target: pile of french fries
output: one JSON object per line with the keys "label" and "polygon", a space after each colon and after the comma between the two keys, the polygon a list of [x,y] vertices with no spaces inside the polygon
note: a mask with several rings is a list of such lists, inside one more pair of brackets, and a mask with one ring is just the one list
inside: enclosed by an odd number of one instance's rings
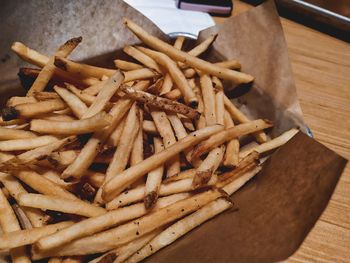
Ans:
{"label": "pile of french fries", "polygon": [[237,85],[253,82],[253,77],[240,71],[240,63],[234,60],[211,63],[199,58],[215,41],[216,35],[212,36],[188,51],[183,50],[184,37],[178,37],[173,45],[154,37],[132,21],[124,19],[125,26],[141,40],[144,46],[125,46],[124,51],[132,61],[115,60],[116,69],[110,69],[73,62],[67,58],[83,39],[73,38],[58,48],[54,55],[48,57],[18,42],[12,44],[12,49],[19,57],[39,68],[21,68],[20,76],[28,91],[26,97],[11,97],[2,111],[0,131],[0,250],[3,255],[10,255],[13,262],[27,262],[46,258],[51,262],[139,262],[176,240],[204,222],[232,207],[229,197],[261,170],[261,158],[286,142],[297,133],[298,129],[292,129],[273,139],[264,132],[273,125],[270,121],[261,119],[251,120],[233,104],[225,94],[222,80],[228,80]]}

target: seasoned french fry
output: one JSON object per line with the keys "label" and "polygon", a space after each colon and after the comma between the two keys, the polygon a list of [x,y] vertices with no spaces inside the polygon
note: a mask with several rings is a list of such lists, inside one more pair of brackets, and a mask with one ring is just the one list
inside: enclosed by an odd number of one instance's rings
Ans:
{"label": "seasoned french fry", "polygon": [[[48,236],[41,238],[35,245],[41,250],[49,250],[54,248],[59,247],[73,240],[92,235],[96,233],[104,230],[109,228],[145,215],[147,211],[143,205],[144,204],[137,204],[126,207],[113,211],[108,212],[99,216],[89,218],[74,224],[64,230]],[[188,197],[188,195],[184,194],[175,195],[161,198],[154,209],[155,211],[172,204],[176,202],[184,199]]]}
{"label": "seasoned french fry", "polygon": [[83,134],[91,132],[97,131],[111,124],[112,118],[110,115],[104,112],[101,112],[91,117],[79,120],[69,121],[68,122],[60,121],[45,120],[35,119],[31,121],[30,126],[30,130],[40,133],[59,134],[64,135],[79,134]]}
{"label": "seasoned french fry", "polygon": [[112,133],[108,139],[108,144],[112,146],[117,147],[120,141],[123,130],[125,126],[126,118],[124,118],[118,125],[117,127]]}
{"label": "seasoned french fry", "polygon": [[208,126],[213,125],[216,123],[216,115],[215,96],[213,87],[211,79],[208,75],[204,74],[200,76],[201,92],[203,98],[204,108],[204,116],[206,121],[206,125]]}
{"label": "seasoned french fry", "polygon": [[[35,92],[39,91],[43,91],[47,84],[51,78],[53,76],[55,67],[53,63],[54,61],[54,57],[51,57],[49,60],[42,69],[29,91],[27,92],[27,96],[32,96]],[[60,56],[65,57],[69,55],[82,40],[82,37],[76,37],[78,38],[73,38],[69,40],[64,44],[58,48],[59,49],[55,52],[55,56]]]}
{"label": "seasoned french fry", "polygon": [[[240,146],[239,141],[237,138],[231,140],[227,142],[227,148],[225,154],[224,160],[223,162],[224,166],[229,167],[234,167],[238,164],[239,160],[239,154]],[[228,129],[234,127],[234,125],[233,121],[231,117],[227,111],[225,111],[224,114],[224,120],[226,129]]]}
{"label": "seasoned french fry", "polygon": [[96,206],[78,199],[73,200],[57,196],[50,195],[34,194],[21,194],[19,197],[19,204],[23,206],[37,208],[44,210],[50,210],[79,215],[89,217],[93,217],[101,215],[107,212],[104,208]]}
{"label": "seasoned french fry", "polygon": [[138,132],[135,139],[134,140],[134,145],[133,143],[132,150],[130,156],[130,164],[131,166],[135,165],[140,162],[143,161],[144,157],[143,138],[143,131],[142,127],[143,119],[143,112],[140,108],[139,111],[139,119]]}
{"label": "seasoned french fry", "polygon": [[114,63],[117,68],[121,70],[127,71],[139,69],[143,68],[143,66],[135,63],[122,60],[116,59],[118,60],[114,60]]}
{"label": "seasoned french fry", "polygon": [[187,53],[177,49],[172,46],[153,36],[149,34],[135,23],[128,19],[124,19],[124,24],[140,39],[147,45],[158,51],[162,52],[170,57],[176,61],[179,61],[204,72],[221,78],[231,80],[237,83],[251,83],[254,79],[253,77],[247,74],[228,69],[226,69],[203,60],[196,57],[191,56]]}
{"label": "seasoned french fry", "polygon": [[[33,97],[39,101],[51,99],[59,99],[60,97],[59,95],[53,92],[49,92],[42,91],[38,92],[34,92],[33,96],[35,96]],[[34,98],[32,97],[26,97],[29,98]]]}
{"label": "seasoned french fry", "polygon": [[181,103],[164,98],[156,96],[152,94],[142,91],[138,91],[134,89],[131,87],[123,86],[121,90],[127,94],[127,96],[128,96],[138,101],[145,103],[145,104],[156,108],[159,109],[176,113],[180,113],[190,118],[194,119],[198,119],[198,118],[200,114],[195,110]]}
{"label": "seasoned french fry", "polygon": [[58,99],[53,99],[51,100],[47,100],[34,103],[30,103],[17,105],[13,107],[5,108],[2,111],[2,116],[5,121],[14,119],[19,118],[28,118],[43,114],[48,113],[59,110],[62,110],[66,108],[66,105],[62,100]]}
{"label": "seasoned french fry", "polygon": [[100,112],[104,109],[106,105],[119,88],[121,83],[122,83],[124,78],[123,74],[119,71],[118,71],[110,77],[104,85],[103,87],[92,104],[85,113],[82,118],[86,119],[87,118],[91,117]]}
{"label": "seasoned french fry", "polygon": [[[210,202],[222,196],[221,192],[217,190],[208,190],[208,191],[201,193],[167,206],[133,221],[109,230],[87,237],[73,241],[66,245],[60,247],[60,249],[53,251],[55,256],[91,254],[100,252],[104,252],[131,241],[146,234],[175,220],[199,209]],[[50,251],[38,251],[33,257],[34,260],[50,256],[52,256]]]}
{"label": "seasoned french fry", "polygon": [[216,147],[228,141],[243,135],[249,134],[258,131],[268,128],[272,126],[271,122],[264,120],[258,119],[260,120],[255,120],[248,123],[241,124],[225,130],[219,133],[214,135],[207,140],[202,142],[195,147],[192,154],[192,159],[198,157]]}
{"label": "seasoned french fry", "polygon": [[0,127],[0,140],[10,140],[19,139],[34,138],[38,136],[34,133],[29,131],[14,129]]}
{"label": "seasoned french fry", "polygon": [[143,123],[142,127],[143,129],[146,133],[155,134],[155,135],[158,134],[158,131],[153,121],[148,120],[144,120]]}
{"label": "seasoned french fry", "polygon": [[16,139],[12,140],[0,141],[0,151],[14,151],[25,150],[29,150],[49,144],[57,141],[58,140],[56,137],[52,136],[38,136],[38,137],[22,139]]}
{"label": "seasoned french fry", "polygon": [[164,54],[159,52],[153,51],[149,49],[141,47],[137,48],[151,57],[167,69],[173,80],[174,81],[184,97],[185,102],[191,106],[196,107],[198,102],[196,97],[193,91],[189,85],[185,77],[174,61],[170,59],[167,55]]}
{"label": "seasoned french fry", "polygon": [[173,46],[175,46],[173,47],[179,50],[181,50],[184,42],[185,41],[185,37],[183,36],[178,36],[175,41]]}
{"label": "seasoned french fry", "polygon": [[126,83],[135,80],[139,80],[146,79],[155,78],[159,77],[159,73],[156,72],[156,71],[146,68],[140,68],[142,69],[138,69],[124,72],[124,82]]}
{"label": "seasoned french fry", "polygon": [[29,103],[35,103],[38,101],[33,97],[19,97],[15,96],[10,98],[9,98],[6,104],[7,107],[13,107],[17,105]]}
{"label": "seasoned french fry", "polygon": [[155,253],[159,250],[169,245],[179,238],[183,236],[206,221],[225,211],[233,206],[231,202],[224,198],[220,198],[204,206],[197,211],[190,215],[178,221],[160,233],[141,249],[136,253],[124,262],[130,263],[139,262],[144,259]]}
{"label": "seasoned french fry", "polygon": [[159,73],[161,73],[161,70],[158,65],[156,61],[155,61],[150,57],[145,54],[136,48],[132,46],[125,46],[123,49],[124,52],[135,59],[140,62],[147,67],[155,70]]}
{"label": "seasoned french fry", "polygon": [[117,175],[112,179],[106,183],[106,184],[103,188],[102,196],[104,200],[109,201],[111,200],[121,192],[125,189],[125,187],[132,183],[145,174],[168,161],[182,151],[204,140],[210,136],[219,132],[224,128],[220,125],[214,125],[201,129],[189,134],[184,138],[167,148],[165,150],[146,159],[140,163],[127,169],[123,172]]}
{"label": "seasoned french fry", "polygon": [[[20,230],[21,229],[16,217],[9,203],[6,198],[1,189],[0,190],[0,225],[2,230],[6,233]],[[26,250],[24,246],[16,248],[10,250],[10,254],[11,256],[12,262],[17,263],[24,263],[31,262],[27,254],[26,255]]]}
{"label": "seasoned french fry", "polygon": [[57,93],[62,99],[70,108],[74,114],[74,115],[80,119],[85,114],[88,109],[88,108],[85,103],[80,100],[80,98],[75,95],[67,90],[68,89],[61,88],[57,86],[54,86],[54,89]]}
{"label": "seasoned french fry", "polygon": [[265,143],[259,145],[255,147],[239,152],[239,158],[243,158],[248,155],[252,152],[255,151],[259,153],[263,153],[279,147],[281,146],[291,139],[294,135],[298,133],[298,129],[293,128],[283,133],[279,136]]}
{"label": "seasoned french fry", "polygon": [[112,76],[116,71],[116,70],[98,67],[85,64],[81,63],[78,63],[56,55],[54,58],[54,64],[56,67],[73,74],[82,77],[94,77],[99,79],[103,76]]}
{"label": "seasoned french fry", "polygon": [[[146,182],[145,186],[144,199],[144,204],[146,209],[149,209],[155,205],[157,201],[158,197],[158,193],[164,171],[164,166],[162,165],[153,170],[148,173]],[[155,150],[155,153],[158,153],[165,149],[162,141],[160,138],[154,137],[153,141]]]}
{"label": "seasoned french fry", "polygon": [[[170,123],[165,112],[159,111],[152,111],[151,114],[152,117],[159,133],[163,140],[164,148],[168,148],[172,145],[176,143],[176,139]],[[180,172],[180,164],[179,155],[175,154],[167,163],[166,165],[167,169],[167,177],[170,177]]]}
{"label": "seasoned french fry", "polygon": [[38,240],[43,237],[54,233],[73,224],[74,223],[70,221],[62,222],[45,226],[37,227],[30,229],[13,231],[0,236],[0,250],[6,250],[15,248],[27,245],[32,244]]}
{"label": "seasoned french fry", "polygon": [[[251,121],[251,120],[242,113],[227,97],[225,94],[224,99],[224,101],[225,107],[231,116],[233,120],[235,120],[239,122],[240,123],[247,123]],[[259,131],[259,132],[254,133],[254,135],[256,139],[259,143],[262,143],[267,141],[267,137],[265,133],[263,131]]]}

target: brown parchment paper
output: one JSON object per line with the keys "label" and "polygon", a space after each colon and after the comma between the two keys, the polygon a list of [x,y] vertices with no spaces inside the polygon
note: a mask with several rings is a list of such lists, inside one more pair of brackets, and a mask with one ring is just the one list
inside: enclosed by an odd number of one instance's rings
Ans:
{"label": "brown parchment paper", "polygon": [[[273,154],[257,177],[232,196],[235,208],[213,219],[149,258],[145,262],[271,262],[285,259],[296,250],[325,208],[346,163],[344,159],[314,140],[300,132],[297,136]],[[70,37],[83,35],[83,42],[72,55],[72,59],[81,60],[98,65],[110,65],[112,60],[123,56],[120,50],[125,44],[134,44],[140,42],[122,25],[121,20],[124,16],[132,19],[150,32],[164,39],[168,38],[145,17],[121,1],[108,0],[102,1],[67,0],[59,1],[50,0],[28,1],[13,0],[3,2],[0,11],[0,101],[5,101],[7,97],[22,93],[16,75],[19,66],[27,65],[10,52],[10,46],[13,41],[21,41],[45,54],[52,54],[57,47]],[[308,129],[304,122],[298,101],[282,29],[272,0],[264,4],[238,16],[228,19],[224,25],[207,29],[200,34],[200,40],[216,31],[219,35],[207,58],[214,61],[218,59],[239,59],[243,66],[243,70],[255,76],[255,83],[249,92],[233,100],[251,117],[268,118],[274,121],[275,126],[272,131],[272,137],[292,127],[299,126],[303,132]],[[226,83],[226,87],[230,90],[232,83]]]}

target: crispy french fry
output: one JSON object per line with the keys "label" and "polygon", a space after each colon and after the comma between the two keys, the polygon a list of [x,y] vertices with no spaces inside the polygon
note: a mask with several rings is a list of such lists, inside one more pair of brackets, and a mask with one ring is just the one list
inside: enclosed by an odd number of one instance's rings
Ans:
{"label": "crispy french fry", "polygon": [[10,98],[9,98],[6,104],[7,107],[13,107],[17,105],[29,103],[35,103],[38,101],[33,97],[19,97],[15,96]]}
{"label": "crispy french fry", "polygon": [[[176,139],[170,123],[165,112],[159,111],[152,111],[151,114],[152,117],[159,133],[163,140],[164,147],[167,148],[176,143]],[[167,177],[170,177],[180,172],[180,164],[179,155],[175,155],[166,163],[167,169]]]}
{"label": "crispy french fry", "polygon": [[119,71],[118,71],[110,77],[104,85],[103,87],[92,104],[85,113],[82,118],[86,119],[87,118],[91,117],[100,112],[103,110],[109,101],[119,88],[121,83],[122,83],[124,78],[123,74]]}
{"label": "crispy french fry", "polygon": [[29,131],[14,129],[0,127],[0,140],[10,140],[19,139],[34,138],[38,136],[34,133]]}
{"label": "crispy french fry", "polygon": [[[0,190],[0,225],[2,230],[6,233],[20,230],[21,229],[16,217],[9,203],[6,198],[1,189]],[[24,263],[31,262],[27,254],[26,255],[26,250],[24,246],[16,248],[10,250],[10,254],[11,256],[12,262],[17,263]]]}
{"label": "crispy french fry", "polygon": [[196,173],[196,169],[187,169],[189,170],[185,170],[169,178],[167,178],[162,182],[165,184],[172,182],[178,181],[184,179],[192,178],[194,177]]}
{"label": "crispy french fry", "polygon": [[62,222],[45,226],[37,227],[31,229],[21,230],[14,231],[0,236],[0,250],[6,250],[27,245],[32,244],[38,240],[43,237],[54,233],[73,224],[74,223],[70,221]]}
{"label": "crispy french fry", "polygon": [[0,141],[0,151],[14,151],[25,150],[29,150],[49,144],[57,141],[58,140],[56,137],[52,136],[38,136],[38,137],[22,139],[16,139],[12,140]]}
{"label": "crispy french fry", "polygon": [[132,150],[130,156],[130,164],[131,166],[135,165],[140,162],[143,161],[144,157],[143,138],[143,131],[142,127],[143,119],[143,112],[140,108],[139,111],[139,119],[138,132],[135,139],[134,140],[134,145],[133,143]]}
{"label": "crispy french fry", "polygon": [[219,133],[214,135],[207,140],[202,142],[195,147],[192,154],[192,159],[198,157],[216,147],[224,143],[240,136],[248,134],[268,128],[272,126],[272,122],[265,120],[258,119],[260,120],[255,120],[248,123],[241,124],[225,130]]}
{"label": "crispy french fry", "polygon": [[163,151],[148,158],[136,165],[115,176],[113,179],[106,183],[106,184],[103,188],[102,196],[104,200],[109,201],[111,200],[121,192],[125,189],[125,187],[132,183],[145,174],[157,167],[163,164],[182,151],[196,144],[214,134],[220,132],[224,127],[220,125],[215,125],[204,128],[191,133],[184,138],[180,140]]}
{"label": "crispy french fry", "polygon": [[[12,204],[11,206],[16,216],[21,228],[24,229],[32,229],[33,227],[31,224],[31,223],[21,207],[17,204]],[[4,188],[3,191],[8,189]],[[9,195],[7,198],[9,199]]]}
{"label": "crispy french fry", "polygon": [[211,79],[209,75],[204,74],[200,76],[201,92],[203,98],[204,108],[204,116],[206,121],[206,125],[208,126],[213,125],[216,123],[216,115],[215,96],[213,86]]}
{"label": "crispy french fry", "polygon": [[[59,247],[73,240],[92,235],[101,231],[105,230],[109,228],[145,215],[147,211],[143,205],[144,204],[137,204],[126,207],[113,211],[108,212],[102,215],[90,218],[84,220],[74,224],[64,230],[42,238],[35,244],[39,250],[49,250],[54,248]],[[185,194],[179,194],[162,198],[161,198],[154,209],[156,211],[162,208],[184,199],[189,196]]]}
{"label": "crispy french fry", "polygon": [[225,211],[233,206],[231,202],[224,198],[220,198],[204,206],[197,211],[190,215],[178,221],[160,233],[141,249],[136,253],[124,262],[130,263],[139,262],[144,259],[155,253],[159,250],[169,245],[179,238],[183,236],[206,221]]}
{"label": "crispy french fry", "polygon": [[106,80],[99,81],[90,86],[86,88],[82,91],[85,95],[86,94],[93,96],[97,95],[106,83],[107,82],[107,78]]}
{"label": "crispy french fry", "polygon": [[196,107],[198,102],[196,97],[193,91],[189,85],[185,77],[174,61],[170,59],[167,55],[164,54],[159,52],[153,51],[149,49],[141,47],[138,47],[138,49],[150,56],[160,64],[166,68],[167,68],[168,72],[169,73],[184,97],[185,102],[191,106]]}
{"label": "crispy french fry", "polygon": [[[33,84],[29,91],[27,92],[27,96],[32,96],[35,92],[39,91],[43,91],[47,84],[51,78],[53,76],[55,67],[53,63],[54,61],[54,57],[51,57],[49,60],[42,69]],[[58,49],[55,53],[55,56],[60,56],[65,57],[69,55],[82,40],[82,37],[76,37],[78,38],[73,38],[69,40],[61,46]]]}
{"label": "crispy french fry", "polygon": [[124,72],[124,82],[126,83],[135,80],[139,80],[146,79],[155,78],[159,77],[159,73],[156,72],[156,71],[146,68],[140,68],[142,69],[138,69]]}
{"label": "crispy french fry", "polygon": [[239,152],[239,158],[243,158],[248,155],[252,152],[255,151],[259,153],[263,153],[279,147],[283,145],[288,141],[296,134],[297,134],[299,130],[294,128],[283,133],[279,136],[265,143],[259,145],[255,147]]}
{"label": "crispy french fry", "polygon": [[[158,197],[158,193],[164,171],[164,166],[162,165],[153,170],[148,173],[146,182],[145,186],[144,199],[144,204],[146,209],[149,209],[155,205],[157,201]],[[155,153],[158,153],[165,149],[162,141],[160,138],[154,137],[153,141],[155,150]]]}
{"label": "crispy french fry", "polygon": [[218,78],[214,76],[212,79],[214,86],[214,87],[217,91],[215,95],[216,116],[216,117],[218,125],[219,124],[224,125],[225,108],[224,103],[224,95],[223,86],[221,82]]}
{"label": "crispy french fry", "polygon": [[34,97],[36,99],[39,101],[51,99],[59,99],[60,97],[59,95],[53,92],[49,92],[41,91],[39,92],[34,92],[33,97],[28,97],[26,98],[32,98]]}
{"label": "crispy french fry", "polygon": [[185,37],[183,36],[178,36],[175,41],[173,46],[175,46],[173,47],[179,50],[181,50],[184,42],[185,41]]}
{"label": "crispy french fry", "polygon": [[57,86],[54,86],[54,89],[57,93],[62,99],[70,108],[74,114],[74,115],[80,119],[85,113],[88,109],[88,108],[85,103],[80,100],[80,98],[75,95],[67,90],[68,89],[61,88]]}
{"label": "crispy french fry", "polygon": [[2,116],[4,120],[10,120],[18,118],[28,118],[43,114],[65,109],[66,105],[62,100],[58,99],[54,99],[50,100],[47,100],[34,103],[30,103],[17,105],[13,107],[5,108],[2,111]]}
{"label": "crispy french fry", "polygon": [[[62,246],[57,250],[53,251],[55,256],[91,254],[100,252],[104,252],[131,241],[146,234],[175,220],[199,209],[210,202],[222,196],[221,192],[217,190],[209,190],[207,191],[177,202],[160,209],[152,213],[130,222],[112,229],[87,237],[73,241],[66,245]],[[35,255],[32,256],[34,260],[50,256],[52,256],[52,251],[38,251]]]}
{"label": "crispy french fry", "polygon": [[[225,154],[224,160],[223,162],[224,166],[229,167],[234,167],[238,164],[239,160],[239,154],[240,146],[239,141],[237,138],[231,140],[227,142],[227,148]],[[225,111],[224,114],[224,120],[226,129],[228,129],[234,127],[234,125],[233,121],[231,117],[227,111]]]}
{"label": "crispy french fry", "polygon": [[64,135],[79,134],[83,134],[91,132],[97,131],[111,124],[112,118],[110,115],[104,112],[101,112],[91,117],[79,120],[70,121],[66,122],[62,121],[55,121],[35,119],[31,121],[30,125],[30,129],[39,133],[60,134]]}
{"label": "crispy french fry", "polygon": [[19,197],[19,204],[23,206],[37,208],[44,210],[50,210],[79,215],[89,217],[93,217],[101,215],[107,212],[104,208],[96,206],[78,199],[73,200],[57,196],[50,195],[34,194],[21,194]]}
{"label": "crispy french fry", "polygon": [[117,68],[121,70],[127,71],[139,69],[143,68],[143,66],[135,63],[122,60],[116,59],[118,60],[114,60],[114,63]]}
{"label": "crispy french fry", "polygon": [[132,46],[125,46],[123,49],[124,52],[135,59],[140,62],[147,67],[155,70],[159,73],[161,73],[161,70],[158,65],[156,61],[155,61],[150,57],[142,52],[136,48]]}
{"label": "crispy french fry", "polygon": [[[224,95],[224,101],[225,107],[231,116],[233,120],[235,120],[239,122],[240,123],[246,123],[251,121],[248,117],[243,114],[227,97],[228,96]],[[256,139],[259,143],[262,143],[267,141],[267,137],[265,133],[262,131],[258,131],[260,132],[254,133],[254,135]]]}
{"label": "crispy french fry", "polygon": [[125,126],[126,118],[124,118],[118,125],[116,129],[113,131],[108,139],[108,144],[112,146],[117,147],[120,141],[123,130]]}
{"label": "crispy french fry", "polygon": [[126,93],[131,98],[144,103],[147,105],[163,110],[172,112],[176,113],[180,113],[190,118],[194,119],[198,119],[200,114],[195,110],[181,103],[164,98],[156,96],[152,94],[142,91],[138,91],[134,89],[131,87],[123,86],[122,91]]}
{"label": "crispy french fry", "polygon": [[116,70],[105,68],[98,67],[72,61],[63,57],[58,56],[54,56],[54,64],[56,67],[75,75],[82,77],[94,77],[99,79],[103,76],[112,76],[116,71]]}
{"label": "crispy french fry", "polygon": [[130,20],[128,19],[124,19],[124,24],[140,39],[148,46],[169,56],[176,61],[179,61],[204,72],[221,78],[231,80],[237,83],[251,83],[254,79],[253,77],[247,74],[228,69],[226,69],[203,60],[189,55],[185,52],[178,50],[172,46],[153,36],[149,34],[139,26]]}

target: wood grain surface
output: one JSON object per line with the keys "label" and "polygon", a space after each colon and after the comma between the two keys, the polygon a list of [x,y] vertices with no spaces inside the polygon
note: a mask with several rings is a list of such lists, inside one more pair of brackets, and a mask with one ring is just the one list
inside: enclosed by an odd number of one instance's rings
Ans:
{"label": "wood grain surface", "polygon": [[[297,89],[298,96],[303,112],[306,123],[308,124],[317,140],[344,157],[350,160],[350,44],[281,17]],[[300,248],[285,262],[350,262],[350,165],[348,164],[325,211]],[[234,1],[234,15],[247,10],[252,7],[239,1]],[[223,23],[226,18],[213,18],[218,23]]]}

